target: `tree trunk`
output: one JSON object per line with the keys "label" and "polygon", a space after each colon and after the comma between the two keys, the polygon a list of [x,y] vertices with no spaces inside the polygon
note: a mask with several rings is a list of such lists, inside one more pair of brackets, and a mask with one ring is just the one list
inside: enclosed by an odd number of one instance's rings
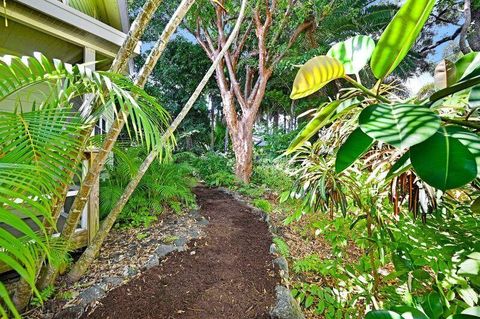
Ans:
{"label": "tree trunk", "polygon": [[228,125],[226,125],[226,129],[224,139],[224,153],[226,154],[228,152],[229,144],[229,130]]}
{"label": "tree trunk", "polygon": [[[91,264],[98,253],[102,244],[113,226],[118,216],[128,201],[131,195],[146,172],[158,155],[158,151],[152,151],[143,162],[134,178],[130,181],[121,197],[117,202],[112,210],[103,222],[98,232],[80,258],[67,275],[69,281],[78,281]],[[243,0],[241,10],[235,26],[224,47],[213,62],[211,66],[184,107],[166,131],[162,139],[165,141],[171,137],[179,125],[183,120],[198,98],[222,59],[225,53],[234,40],[240,28],[244,16],[247,0]]]}
{"label": "tree trunk", "polygon": [[[125,40],[118,52],[110,68],[110,72],[121,72],[127,64],[145,29],[162,0],[149,0],[144,5],[141,12],[137,17],[132,24]],[[27,306],[31,297],[32,291],[29,285],[25,280],[21,279],[15,291],[14,298],[14,302],[18,310],[21,311]],[[53,209],[53,219],[56,223],[66,199],[66,194],[68,191],[69,185],[65,185],[61,193],[63,197],[56,204]],[[85,141],[90,137],[93,126],[84,133]],[[40,268],[44,261],[45,256],[41,256],[37,264],[38,264]],[[53,279],[49,279],[45,277],[43,281],[53,282]],[[39,282],[39,286],[46,286],[45,283]],[[83,153],[79,153],[79,162],[83,154]],[[45,271],[45,273],[49,273],[50,266]],[[53,228],[49,228],[49,234],[51,234]]]}
{"label": "tree trunk", "polygon": [[460,49],[463,54],[467,54],[471,52],[471,50],[467,42],[467,34],[470,27],[472,21],[471,10],[471,0],[465,0],[464,5],[464,12],[465,20],[461,30],[459,43]]}
{"label": "tree trunk", "polygon": [[278,131],[279,123],[279,114],[276,110],[273,115],[273,131],[274,133],[277,129]]}
{"label": "tree trunk", "polygon": [[210,138],[210,150],[214,151],[215,141],[215,110],[212,96],[210,94],[208,97],[208,100],[210,108],[210,123],[211,127]]}
{"label": "tree trunk", "polygon": [[[95,184],[122,129],[126,122],[128,115],[128,111],[122,110],[115,120],[112,126],[108,132],[104,143],[87,173],[85,178],[75,199],[61,234],[61,238],[66,241],[70,241],[73,235],[87,201],[90,193]],[[156,63],[163,52],[170,38],[178,26],[181,22],[195,0],[183,0],[168,23],[159,39],[150,53],[144,65],[137,76],[134,84],[143,88]],[[44,278],[40,284],[44,288],[53,283],[57,275],[57,269],[52,265],[48,265]],[[136,20],[140,20],[140,16],[142,20],[134,25],[142,30],[138,37],[139,38],[148,24],[154,12],[141,13]],[[151,10],[156,10],[155,6],[147,6],[148,3],[144,6]]]}
{"label": "tree trunk", "polygon": [[467,36],[468,42],[472,50],[478,52],[480,51],[480,5],[475,7],[475,4],[472,8],[471,13],[472,21],[473,23],[471,27],[471,31]]}
{"label": "tree trunk", "polygon": [[250,115],[245,115],[242,121],[238,122],[237,133],[235,134],[231,134],[231,138],[233,143],[233,148],[235,155],[235,173],[237,177],[245,183],[249,183],[250,179],[253,169],[253,122],[256,116]]}

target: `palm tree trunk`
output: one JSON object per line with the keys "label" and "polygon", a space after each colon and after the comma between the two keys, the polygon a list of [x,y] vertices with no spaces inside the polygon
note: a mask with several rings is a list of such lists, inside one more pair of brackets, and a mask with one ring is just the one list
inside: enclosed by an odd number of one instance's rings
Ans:
{"label": "palm tree trunk", "polygon": [[[104,241],[115,222],[118,216],[128,201],[131,195],[146,172],[157,156],[159,150],[153,150],[147,157],[140,167],[136,175],[127,186],[124,192],[102,224],[92,242],[87,248],[68,274],[68,279],[74,282],[80,279],[96,257]],[[242,6],[235,27],[221,51],[216,57],[211,66],[181,111],[163,135],[162,140],[165,141],[169,139],[188,113],[195,103],[220,62],[223,58],[225,53],[236,37],[240,28],[244,16],[247,0],[242,0]]]}
{"label": "palm tree trunk", "polygon": [[[96,157],[83,181],[78,193],[71,208],[67,219],[61,234],[61,238],[67,241],[70,241],[74,233],[84,208],[88,200],[91,191],[95,184],[109,154],[125,123],[126,118],[128,115],[125,110],[121,110],[108,133],[102,148]],[[162,0],[149,0],[143,7],[140,13],[132,24],[127,37],[111,66],[110,71],[119,73],[126,65],[145,30]],[[57,270],[53,265],[47,265],[43,272],[44,274],[39,282],[39,286],[44,288],[53,283],[56,278]],[[148,76],[145,76],[140,73],[139,77],[143,82],[136,81],[136,84],[143,87]],[[166,39],[170,37],[171,33]]]}

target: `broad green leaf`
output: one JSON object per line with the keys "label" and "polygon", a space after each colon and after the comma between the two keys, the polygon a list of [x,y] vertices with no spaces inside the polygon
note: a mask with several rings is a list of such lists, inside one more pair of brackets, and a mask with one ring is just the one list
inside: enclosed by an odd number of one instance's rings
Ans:
{"label": "broad green leaf", "polygon": [[446,131],[449,135],[458,140],[469,149],[469,150],[474,156],[476,160],[477,166],[477,177],[480,177],[480,138],[477,134],[466,129],[462,127],[453,125],[448,125],[450,126],[446,126]]}
{"label": "broad green leaf", "polygon": [[447,319],[476,319],[480,317],[476,315],[466,314],[457,314],[447,317]]}
{"label": "broad green leaf", "polygon": [[455,62],[456,72],[456,81],[459,81],[470,74],[474,71],[479,67],[480,67],[480,54],[477,53],[479,52],[472,52],[465,55],[460,58]]}
{"label": "broad green leaf", "polygon": [[314,117],[296,137],[287,150],[285,154],[290,154],[298,148],[300,147],[314,135],[323,127],[331,121],[328,121],[342,101],[338,100],[328,104],[319,110]]}
{"label": "broad green leaf", "polygon": [[327,53],[327,55],[336,59],[342,63],[345,69],[345,74],[356,74],[366,66],[371,56],[375,47],[375,42],[371,37],[363,35],[359,35],[333,45]]}
{"label": "broad green leaf", "polygon": [[467,259],[460,264],[457,273],[460,275],[478,275],[480,271],[480,261],[472,259]]}
{"label": "broad green leaf", "polygon": [[462,299],[471,307],[472,307],[477,304],[478,300],[478,295],[473,288],[469,287],[465,287],[467,288],[457,288],[457,291]]}
{"label": "broad green leaf", "polygon": [[312,297],[311,295],[307,297],[305,301],[305,308],[307,308],[311,307],[314,301],[313,295]]}
{"label": "broad green leaf", "polygon": [[372,138],[366,135],[359,127],[352,132],[339,149],[336,156],[335,167],[335,171],[339,173],[347,168],[351,165],[369,149],[374,142]]}
{"label": "broad green leaf", "polygon": [[468,103],[471,108],[476,108],[480,106],[480,85],[474,86],[471,90],[469,94]]}
{"label": "broad green leaf", "polygon": [[370,65],[374,74],[377,79],[381,79],[390,74],[399,64],[407,54],[415,42],[430,14],[435,4],[435,0],[407,0],[395,16],[381,36],[373,53]]}
{"label": "broad green leaf", "polygon": [[480,75],[477,75],[470,78],[462,80],[462,81],[455,84],[451,86],[441,90],[435,93],[430,97],[430,101],[433,102],[437,101],[443,98],[453,94],[470,88],[476,86],[480,83]]}
{"label": "broad green leaf", "polygon": [[433,187],[443,190],[455,188],[465,185],[474,179],[477,174],[477,166],[475,156],[470,152],[468,148],[457,139],[451,136],[447,132],[443,126],[432,136],[420,144],[415,145],[410,148],[410,157],[413,167],[420,178]]}
{"label": "broad green leaf", "polygon": [[318,56],[311,59],[302,66],[298,72],[295,78],[292,91],[290,97],[292,99],[299,99],[305,97],[314,93],[331,81],[337,79],[344,77],[345,73],[345,70],[342,64],[337,60],[331,57],[325,56]]}
{"label": "broad green leaf", "polygon": [[366,314],[365,319],[403,319],[401,315],[395,312],[386,310],[373,310],[375,311],[370,311],[370,312]]}
{"label": "broad green leaf", "polygon": [[473,259],[478,260],[480,261],[480,253],[478,252],[474,252],[470,254],[466,257]]}
{"label": "broad green leaf", "polygon": [[462,314],[471,315],[473,316],[480,317],[480,307],[476,306],[478,307],[472,307],[468,308],[463,311],[462,310]]}
{"label": "broad green leaf", "polygon": [[440,118],[431,110],[423,106],[407,104],[390,105],[384,104],[376,104],[369,106],[362,111],[359,117],[359,125],[363,132],[375,139],[403,149],[422,142],[426,140],[436,132],[440,125]]}
{"label": "broad green leaf", "polygon": [[432,292],[427,295],[427,296],[422,304],[423,309],[430,319],[436,319],[440,318],[443,313],[443,306],[442,304],[440,295],[436,292]]}
{"label": "broad green leaf", "polygon": [[397,306],[399,307],[394,307],[392,310],[401,314],[402,318],[407,319],[429,319],[428,316],[418,309],[412,307],[406,306]]}
{"label": "broad green leaf", "polygon": [[408,170],[411,166],[410,155],[408,151],[400,157],[391,168],[387,174],[386,179],[397,176]]}
{"label": "broad green leaf", "polygon": [[446,59],[444,59],[439,63],[435,69],[434,75],[435,85],[438,89],[443,89],[448,87],[452,85],[456,82],[456,71],[454,63]]}

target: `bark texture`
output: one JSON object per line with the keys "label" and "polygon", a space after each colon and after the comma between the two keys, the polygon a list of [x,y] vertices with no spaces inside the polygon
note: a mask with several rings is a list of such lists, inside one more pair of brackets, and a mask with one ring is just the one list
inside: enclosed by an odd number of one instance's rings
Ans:
{"label": "bark texture", "polygon": [[[119,114],[115,120],[106,136],[105,142],[102,147],[87,173],[82,183],[77,196],[76,196],[61,234],[61,238],[67,242],[71,240],[84,208],[88,200],[90,193],[93,188],[108,157],[123,127],[128,116],[125,110],[120,110]],[[111,66],[110,71],[118,73],[126,66],[133,52],[150,21],[162,0],[150,0],[145,3],[140,13],[132,24],[127,37]],[[57,270],[55,266],[48,264],[43,271],[44,274],[38,284],[40,288],[44,288],[52,284],[56,278],[57,274]],[[143,87],[144,83],[139,83],[138,80],[136,84]],[[149,76],[144,76],[144,80]]]}
{"label": "bark texture", "polygon": [[[133,192],[148,169],[158,155],[158,151],[152,151],[143,162],[134,178],[130,181],[121,197],[117,202],[112,210],[103,222],[98,232],[90,244],[80,258],[67,275],[69,280],[73,282],[78,281],[88,268],[97,255],[104,241],[119,215],[128,201]],[[244,16],[246,4],[248,0],[242,0],[242,5],[240,13],[235,26],[224,47],[218,54],[202,80],[181,111],[177,116],[165,133],[162,139],[165,140],[169,139],[188,113],[202,92],[224,55],[228,48],[234,40],[238,32]]]}
{"label": "bark texture", "polygon": [[465,20],[463,25],[461,29],[460,36],[459,44],[461,52],[465,54],[467,54],[471,52],[471,50],[468,44],[467,39],[467,34],[470,27],[472,21],[471,10],[471,0],[465,0],[464,5],[464,14]]}
{"label": "bark texture", "polygon": [[[308,20],[302,23],[288,35],[288,42],[280,51],[276,50],[278,41],[284,34],[286,26],[296,2],[290,1],[283,12],[279,12],[277,1],[267,1],[263,9],[258,5],[253,8],[250,22],[234,46],[226,52],[224,59],[220,62],[216,70],[216,79],[220,92],[223,104],[223,110],[236,159],[235,172],[237,177],[247,183],[249,183],[253,168],[253,129],[265,92],[267,84],[275,67],[303,32],[314,26],[313,21]],[[219,0],[216,9],[216,22],[214,26],[207,21],[203,21],[201,16],[197,17],[197,24],[194,32],[197,40],[212,61],[215,57],[218,48],[222,48],[225,42],[225,32],[228,28],[229,17],[223,7],[224,1]],[[242,89],[239,72],[240,72],[239,61],[243,56],[258,56],[258,67],[246,67]],[[280,22],[275,33],[272,32],[273,15],[282,15],[278,18]],[[211,34],[217,34],[216,38],[212,38]],[[254,43],[254,48],[248,45]]]}

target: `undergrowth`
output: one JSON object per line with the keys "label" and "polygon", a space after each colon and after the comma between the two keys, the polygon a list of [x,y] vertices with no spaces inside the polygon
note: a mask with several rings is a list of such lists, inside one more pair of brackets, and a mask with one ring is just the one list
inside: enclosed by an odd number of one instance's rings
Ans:
{"label": "undergrowth", "polygon": [[[166,162],[156,161],[150,167],[129,200],[119,217],[117,223],[117,227],[129,227],[148,226],[157,219],[159,215],[166,211],[171,211],[178,213],[195,206],[195,198],[191,188],[197,183],[192,175],[194,169],[187,163]],[[117,150],[115,158],[106,165],[106,178],[101,181],[100,191],[101,217],[105,217],[113,207],[128,183],[135,174],[146,155],[144,148],[132,147],[125,150]]]}

